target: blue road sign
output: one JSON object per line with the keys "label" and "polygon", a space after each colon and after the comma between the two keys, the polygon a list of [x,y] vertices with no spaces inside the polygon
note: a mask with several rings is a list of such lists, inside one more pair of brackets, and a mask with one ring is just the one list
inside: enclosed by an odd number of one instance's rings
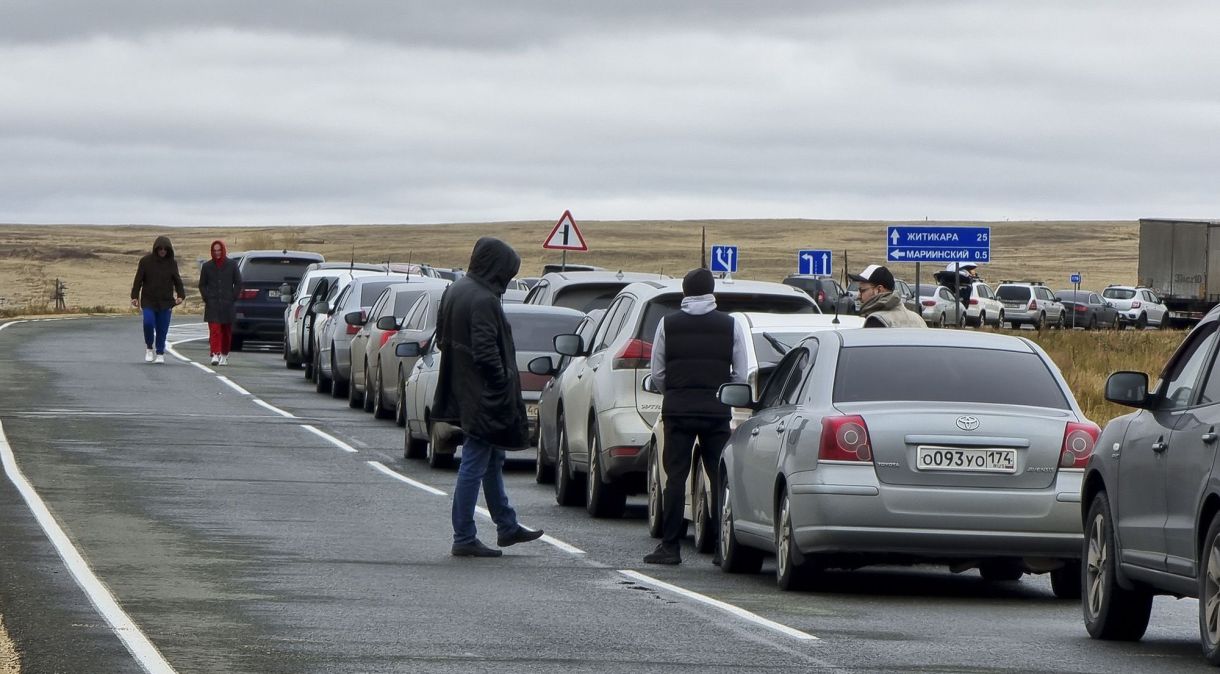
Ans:
{"label": "blue road sign", "polygon": [[711,248],[711,255],[710,270],[714,273],[736,273],[738,269],[738,247],[734,245],[713,245]]}
{"label": "blue road sign", "polygon": [[889,226],[887,232],[887,262],[990,262],[990,227],[922,226],[906,226]]}
{"label": "blue road sign", "polygon": [[797,255],[798,267],[798,274],[809,275],[832,275],[832,255],[830,250],[799,250]]}
{"label": "blue road sign", "polygon": [[1069,282],[1073,284],[1077,284],[1081,283],[1082,278],[1079,273],[1075,273],[1070,275]]}

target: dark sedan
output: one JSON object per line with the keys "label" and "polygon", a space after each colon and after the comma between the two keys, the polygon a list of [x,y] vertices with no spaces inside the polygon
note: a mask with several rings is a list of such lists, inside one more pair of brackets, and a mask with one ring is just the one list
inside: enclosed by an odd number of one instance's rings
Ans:
{"label": "dark sedan", "polygon": [[1061,290],[1056,292],[1056,297],[1064,306],[1066,314],[1064,319],[1066,328],[1081,327],[1087,330],[1092,330],[1100,328],[1119,328],[1119,313],[1109,302],[1105,300],[1096,292],[1088,291]]}

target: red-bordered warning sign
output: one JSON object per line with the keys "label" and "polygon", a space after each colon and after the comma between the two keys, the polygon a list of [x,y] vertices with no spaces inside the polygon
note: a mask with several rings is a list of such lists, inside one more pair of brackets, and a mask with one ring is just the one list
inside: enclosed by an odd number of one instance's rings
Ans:
{"label": "red-bordered warning sign", "polygon": [[588,247],[569,210],[565,210],[562,216],[543,243],[543,249],[549,249],[587,251]]}

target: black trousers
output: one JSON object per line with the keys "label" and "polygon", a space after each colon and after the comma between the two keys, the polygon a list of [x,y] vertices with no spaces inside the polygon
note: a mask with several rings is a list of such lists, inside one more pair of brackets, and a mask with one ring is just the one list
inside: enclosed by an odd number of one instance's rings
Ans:
{"label": "black trousers", "polygon": [[691,461],[694,444],[698,439],[702,462],[706,472],[712,481],[710,510],[714,523],[719,515],[718,501],[719,489],[715,479],[722,450],[730,434],[729,418],[667,417],[663,420],[665,424],[665,443],[663,459],[666,475],[662,505],[662,525],[663,542],[666,546],[678,547],[684,528],[684,508],[686,483],[691,471]]}

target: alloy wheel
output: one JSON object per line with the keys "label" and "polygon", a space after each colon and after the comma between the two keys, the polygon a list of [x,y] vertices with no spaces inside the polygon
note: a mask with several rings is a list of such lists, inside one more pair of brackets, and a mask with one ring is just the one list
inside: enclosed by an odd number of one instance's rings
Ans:
{"label": "alloy wheel", "polygon": [[1220,538],[1213,540],[1208,552],[1203,590],[1204,594],[1199,600],[1204,603],[1204,617],[1208,640],[1212,644],[1220,644]]}
{"label": "alloy wheel", "polygon": [[1106,522],[1104,514],[1098,512],[1091,523],[1089,533],[1086,566],[1086,608],[1091,618],[1095,618],[1100,614],[1105,598],[1105,578],[1109,561],[1109,553],[1106,535]]}

